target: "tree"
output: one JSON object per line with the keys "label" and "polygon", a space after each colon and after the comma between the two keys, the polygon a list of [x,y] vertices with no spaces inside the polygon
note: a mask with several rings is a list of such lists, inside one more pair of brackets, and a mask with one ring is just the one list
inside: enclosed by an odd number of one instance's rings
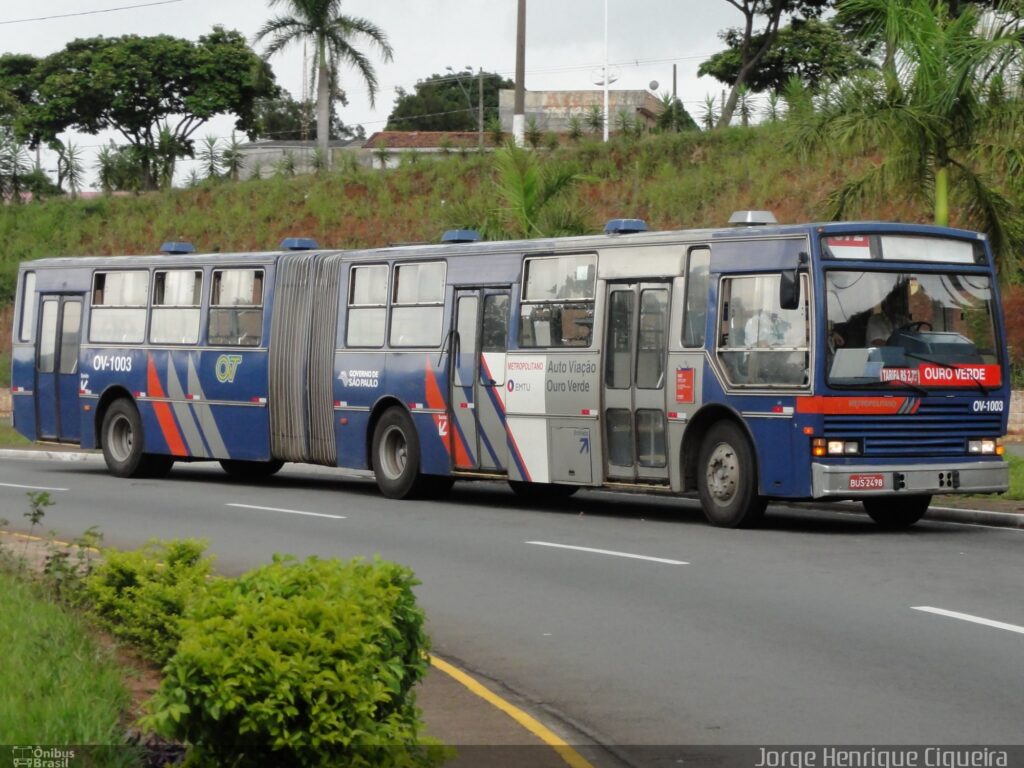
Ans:
{"label": "tree", "polygon": [[[395,105],[388,119],[387,130],[452,131],[468,131],[478,128],[479,110],[479,75],[467,70],[447,75],[434,74],[417,82],[412,93],[397,87]],[[498,115],[499,90],[513,88],[514,82],[497,74],[485,72],[483,76],[483,99],[485,124]]]}
{"label": "tree", "polygon": [[223,163],[223,159],[219,147],[219,141],[217,137],[209,135],[203,139],[197,158],[200,164],[200,169],[204,179],[211,180],[215,180],[221,177]]}
{"label": "tree", "polygon": [[[744,26],[733,33],[726,31],[725,36],[736,34],[738,41],[739,65],[728,97],[719,117],[718,127],[730,125],[739,95],[739,90],[756,70],[763,58],[774,42],[784,16],[811,18],[816,18],[824,9],[832,4],[832,0],[724,0],[744,14]],[[765,17],[767,21],[762,31],[755,33],[754,25],[757,17]]]}
{"label": "tree", "polygon": [[[18,129],[29,138],[31,146],[56,140],[58,134],[70,128],[91,134],[108,129],[117,130],[138,153],[141,186],[149,190],[156,185],[158,161],[163,151],[175,158],[194,154],[193,133],[216,114],[235,114],[237,129],[252,132],[255,100],[274,91],[273,76],[268,67],[248,46],[241,34],[218,27],[195,43],[165,35],[146,37],[130,35],[114,38],[99,37],[72,41],[65,49],[42,60],[36,70],[38,100],[22,109]],[[163,148],[159,146],[165,130]]]}
{"label": "tree", "polygon": [[1010,178],[1024,163],[1019,136],[1024,129],[1024,111],[1018,101],[1008,105],[999,95],[1008,76],[1016,82],[1024,54],[1019,34],[996,26],[982,24],[977,7],[961,8],[959,16],[952,16],[943,0],[845,0],[839,12],[872,19],[893,44],[894,71],[866,73],[834,88],[819,112],[804,111],[794,143],[801,148],[830,147],[849,155],[880,156],[865,172],[846,181],[830,197],[831,217],[841,217],[848,208],[868,197],[880,199],[899,193],[930,196],[936,224],[949,224],[951,193],[964,202],[964,218],[988,231],[998,252],[1010,257],[1022,234],[1020,219],[986,174],[984,169],[1001,167]]}
{"label": "tree", "polygon": [[37,58],[24,54],[5,54],[0,57],[0,125],[12,129],[22,108],[34,100],[36,87],[35,70],[39,62]]}
{"label": "tree", "polygon": [[264,53],[268,58],[293,43],[305,40],[312,42],[314,50],[314,65],[317,70],[317,141],[321,152],[328,158],[329,129],[335,95],[338,91],[338,69],[343,63],[353,67],[367,85],[370,103],[374,106],[378,84],[375,70],[366,54],[355,47],[353,43],[365,41],[375,48],[386,62],[392,61],[393,51],[384,32],[370,21],[364,18],[345,15],[341,11],[342,0],[269,0],[270,8],[285,4],[292,14],[271,18],[257,33],[256,40],[271,39]]}
{"label": "tree", "polygon": [[[843,33],[834,21],[824,22],[813,20],[796,20],[779,31],[757,65],[744,79],[744,85],[754,92],[781,90],[791,75],[799,76],[810,88],[815,89],[823,82],[838,80],[873,64],[866,56],[872,46],[862,39]],[[742,33],[736,29],[729,29],[721,37],[728,47],[703,62],[698,69],[698,74],[711,76],[728,86],[736,82],[742,65]],[[753,36],[750,43],[753,48],[763,46],[765,33]]]}
{"label": "tree", "polygon": [[582,179],[571,166],[554,163],[541,164],[535,153],[509,143],[494,152],[495,173],[494,190],[497,206],[488,210],[484,223],[477,223],[475,227],[490,239],[511,239],[584,234],[586,227],[578,207],[563,204],[564,195]]}
{"label": "tree", "polygon": [[[259,139],[285,141],[307,140],[316,134],[316,116],[314,103],[309,101],[297,101],[284,91],[278,97],[257,100],[255,108],[255,137]],[[330,139],[353,138],[365,138],[365,131],[362,125],[351,127],[345,125],[338,115],[331,113]],[[347,103],[343,94],[339,94],[339,100],[343,104]]]}
{"label": "tree", "polygon": [[8,129],[0,129],[0,197],[9,200],[12,204],[21,202],[23,193],[29,190],[29,177],[33,170],[24,147]]}
{"label": "tree", "polygon": [[662,108],[656,119],[656,128],[663,132],[679,132],[687,130],[698,130],[697,124],[686,110],[681,100],[666,93],[659,96]]}
{"label": "tree", "polygon": [[224,174],[233,181],[238,181],[244,166],[244,156],[241,150],[241,144],[233,131],[230,139],[221,154],[221,160],[223,164]]}

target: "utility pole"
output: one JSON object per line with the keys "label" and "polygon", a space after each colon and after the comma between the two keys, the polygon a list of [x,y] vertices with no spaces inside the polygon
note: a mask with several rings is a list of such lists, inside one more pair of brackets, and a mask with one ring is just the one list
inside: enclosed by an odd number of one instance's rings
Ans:
{"label": "utility pole", "polygon": [[480,66],[478,77],[478,146],[481,150],[484,145],[484,91],[483,70]]}
{"label": "utility pole", "polygon": [[525,133],[525,54],[526,0],[518,0],[517,21],[516,66],[516,75],[514,109],[512,132],[514,141],[517,146],[523,146]]}

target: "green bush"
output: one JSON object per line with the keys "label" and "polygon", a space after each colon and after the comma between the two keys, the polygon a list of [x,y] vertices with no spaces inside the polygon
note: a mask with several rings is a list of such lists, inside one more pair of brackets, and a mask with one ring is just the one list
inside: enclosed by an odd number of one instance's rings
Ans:
{"label": "green bush", "polygon": [[87,578],[85,584],[85,597],[104,626],[117,636],[136,646],[143,654],[160,663],[165,662],[173,653],[180,635],[179,623],[188,602],[202,592],[211,573],[212,559],[203,557],[205,542],[194,540],[174,540],[165,542],[151,542],[140,550],[130,551],[104,550],[104,559]]}
{"label": "green bush", "polygon": [[192,604],[184,621],[178,650],[165,669],[165,678],[143,723],[167,737],[190,743],[192,764],[246,766],[422,766],[437,764],[440,749],[422,742],[413,688],[427,670],[424,618],[411,589],[417,583],[410,570],[392,563],[309,559],[300,563],[276,557],[274,563],[232,580],[213,583]]}

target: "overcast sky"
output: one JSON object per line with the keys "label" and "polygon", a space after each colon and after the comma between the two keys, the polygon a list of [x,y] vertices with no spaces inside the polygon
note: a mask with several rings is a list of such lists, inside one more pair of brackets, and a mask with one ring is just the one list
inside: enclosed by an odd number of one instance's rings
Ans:
{"label": "overcast sky", "polygon": [[[411,90],[418,79],[444,71],[446,66],[494,71],[514,77],[516,0],[345,0],[345,13],[370,19],[386,32],[395,51],[393,62],[386,64],[373,56],[380,86],[375,108],[371,108],[365,87],[351,70],[342,71],[341,82],[349,97],[349,105],[338,110],[345,124],[364,124],[368,135],[383,128],[393,104],[395,87]],[[261,24],[278,11],[262,0],[41,0],[33,3],[0,1],[0,51],[46,56],[76,37],[166,34],[195,40],[216,24],[241,31],[250,40]],[[679,95],[696,118],[706,94],[721,94],[719,82],[695,76],[698,63],[722,47],[717,35],[724,27],[740,25],[742,15],[724,0],[608,0],[609,59],[618,78],[612,88],[640,89],[657,80],[659,92],[671,91],[673,63],[678,65]],[[527,17],[526,87],[532,91],[593,88],[603,61],[604,0],[528,0]],[[287,49],[270,60],[279,83],[297,98],[302,95],[302,45]],[[197,139],[207,135],[229,136],[233,121],[218,119],[198,130]],[[94,147],[106,141],[106,137],[74,137],[91,158]],[[109,12],[89,13],[145,3],[152,5]],[[28,20],[32,18],[86,13],[72,17]]]}

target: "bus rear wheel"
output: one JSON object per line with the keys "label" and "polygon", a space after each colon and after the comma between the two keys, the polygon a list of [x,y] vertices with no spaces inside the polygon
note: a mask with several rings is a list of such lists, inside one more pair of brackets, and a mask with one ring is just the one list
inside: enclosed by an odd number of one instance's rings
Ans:
{"label": "bus rear wheel", "polygon": [[128,478],[151,477],[159,477],[167,474],[175,462],[172,456],[153,454],[144,454],[143,449],[144,443],[142,422],[137,408],[134,403],[126,399],[120,399],[112,403],[104,415],[101,430],[101,444],[105,461],[109,471],[115,476]]}
{"label": "bus rear wheel", "polygon": [[371,461],[377,485],[386,498],[403,499],[414,496],[421,490],[420,459],[420,447],[415,427],[410,416],[402,408],[394,407],[389,409],[381,416],[374,429],[371,452]]}
{"label": "bus rear wheel", "polygon": [[250,461],[225,459],[218,461],[226,473],[233,479],[244,481],[258,481],[266,479],[277,473],[283,466],[284,462],[279,460],[263,461]]}
{"label": "bus rear wheel", "polygon": [[920,520],[926,512],[931,502],[931,495],[878,497],[865,498],[862,502],[866,512],[877,525],[886,530],[900,530],[908,528]]}
{"label": "bus rear wheel", "polygon": [[753,450],[746,436],[736,424],[723,420],[713,425],[705,436],[700,448],[697,482],[700,499],[705,516],[711,524],[719,527],[740,528],[755,525],[763,516],[767,501],[757,494],[757,481]]}

